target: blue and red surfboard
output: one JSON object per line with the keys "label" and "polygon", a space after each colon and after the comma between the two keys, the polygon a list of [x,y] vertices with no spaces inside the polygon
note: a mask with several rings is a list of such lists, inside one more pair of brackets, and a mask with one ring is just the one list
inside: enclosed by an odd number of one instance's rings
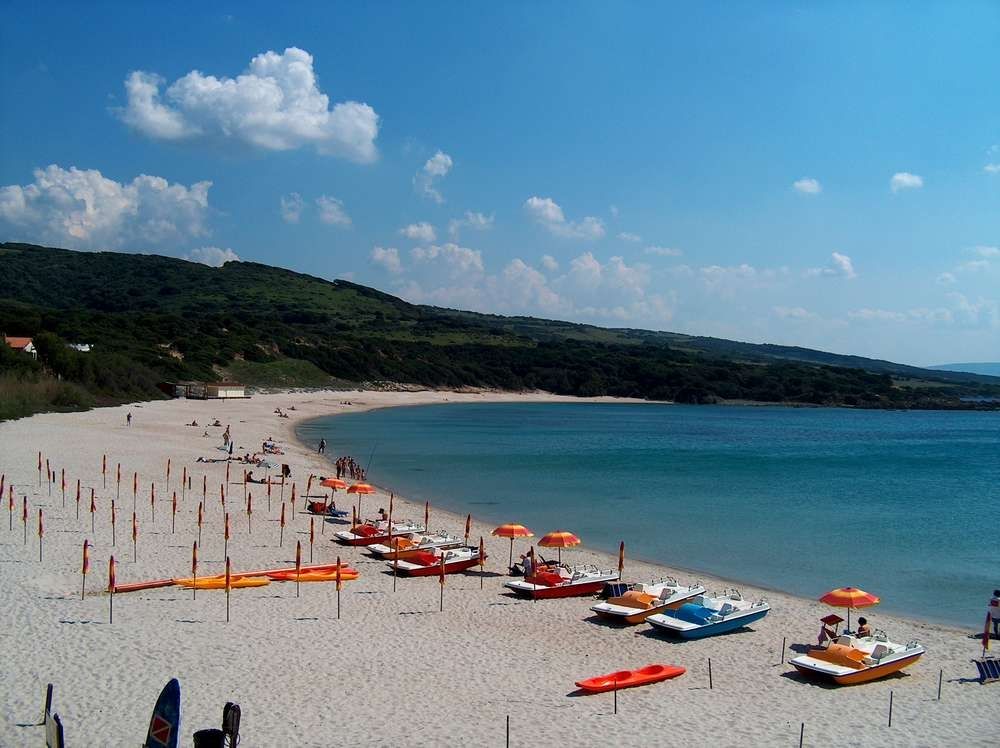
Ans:
{"label": "blue and red surfboard", "polygon": [[180,689],[178,679],[171,679],[162,690],[154,708],[144,748],[177,748],[180,723]]}

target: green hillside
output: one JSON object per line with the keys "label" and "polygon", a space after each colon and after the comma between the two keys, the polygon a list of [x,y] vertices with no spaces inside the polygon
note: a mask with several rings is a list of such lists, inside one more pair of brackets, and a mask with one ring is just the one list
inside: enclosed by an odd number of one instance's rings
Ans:
{"label": "green hillside", "polygon": [[[571,395],[617,395],[700,403],[733,400],[874,407],[973,407],[965,398],[1000,397],[1000,379],[952,372],[938,372],[797,348],[758,345],[641,330],[611,329],[530,318],[509,318],[413,305],[385,293],[344,281],[333,282],[256,263],[235,262],[216,268],[162,256],[101,252],[78,252],[19,244],[0,244],[0,329],[10,335],[34,335],[47,372],[77,384],[98,403],[157,396],[157,381],[183,379],[217,379],[227,374],[260,386],[328,386],[347,383],[393,382],[432,387],[476,386],[509,390],[540,389]],[[84,354],[66,348],[64,342],[90,342],[95,350]],[[6,358],[0,361],[8,380],[17,376]]]}

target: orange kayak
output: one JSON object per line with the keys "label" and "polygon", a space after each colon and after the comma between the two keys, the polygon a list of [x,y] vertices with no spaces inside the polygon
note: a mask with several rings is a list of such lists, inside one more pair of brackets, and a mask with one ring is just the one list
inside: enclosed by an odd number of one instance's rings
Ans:
{"label": "orange kayak", "polygon": [[659,664],[652,664],[636,670],[624,670],[609,674],[577,681],[576,685],[582,690],[593,693],[604,692],[625,688],[645,685],[680,676],[686,672],[685,667]]}
{"label": "orange kayak", "polygon": [[[304,571],[298,576],[298,581],[305,582],[315,582],[336,581],[336,570],[332,571]],[[274,581],[296,582],[297,578],[295,572],[288,572],[274,573],[268,576]],[[352,581],[358,579],[359,573],[355,570],[352,569],[348,570],[341,570],[341,581]]]}
{"label": "orange kayak", "polygon": [[[195,580],[192,578],[185,578],[175,579],[174,583],[186,589],[225,589],[225,577],[200,577]],[[234,589],[265,586],[271,582],[267,577],[247,577],[233,578],[231,578],[230,588]]]}
{"label": "orange kayak", "polygon": [[161,588],[174,585],[174,579],[163,579],[143,582],[115,585],[115,594]]}

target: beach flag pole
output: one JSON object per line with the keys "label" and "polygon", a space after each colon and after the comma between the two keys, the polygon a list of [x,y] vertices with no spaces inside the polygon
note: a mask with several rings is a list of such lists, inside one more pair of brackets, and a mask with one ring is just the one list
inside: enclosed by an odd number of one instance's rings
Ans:
{"label": "beach flag pole", "polygon": [[50,462],[48,458],[46,458],[45,463],[47,480],[48,484],[48,494],[51,498],[52,483],[53,479],[52,471],[50,467]]}
{"label": "beach flag pole", "polygon": [[231,586],[231,563],[229,557],[226,557],[225,574],[226,608],[226,622],[230,623],[230,608]]}
{"label": "beach flag pole", "polygon": [[194,541],[192,547],[192,565],[191,563],[193,585],[192,583],[192,599],[196,600],[197,579],[198,557],[198,542]]}
{"label": "beach flag pole", "polygon": [[201,536],[203,521],[203,510],[204,504],[203,502],[199,502],[197,514],[197,519],[198,537],[197,542],[200,543],[201,541]]}
{"label": "beach flag pole", "polygon": [[313,562],[313,557],[314,535],[314,518],[310,516],[309,544],[310,546],[310,564],[314,563]]}
{"label": "beach flag pole", "polygon": [[174,534],[175,530],[175,526],[177,507],[177,498],[176,491],[173,491],[172,496],[172,513],[171,530],[171,534]]}
{"label": "beach flag pole", "polygon": [[150,490],[150,494],[151,514],[152,522],[155,526],[155,484],[151,482]]}
{"label": "beach flag pole", "polygon": [[120,499],[121,470],[121,464],[117,462],[116,477],[116,499]]}
{"label": "beach flag pole", "polygon": [[[227,495],[228,489],[228,485],[230,481],[230,464],[231,463],[227,462],[226,467],[226,471],[224,489]],[[225,501],[225,495],[224,498]]]}
{"label": "beach flag pole", "polygon": [[137,497],[138,479],[137,472],[134,472],[133,479],[133,512],[137,511],[136,510],[137,502]]}
{"label": "beach flag pole", "polygon": [[244,500],[246,504],[248,492],[247,491],[247,470],[243,469],[243,488]]}
{"label": "beach flag pole", "polygon": [[202,503],[207,503],[207,475],[203,475],[203,496]]}
{"label": "beach flag pole", "polygon": [[79,479],[77,479],[76,484],[76,493],[75,497],[76,505],[76,520],[79,521],[79,513],[81,497],[81,484]]}
{"label": "beach flag pole", "polygon": [[106,489],[106,483],[107,475],[106,477],[107,467],[107,457],[105,453],[102,457],[102,465],[101,469],[103,482],[103,488]]}
{"label": "beach flag pole", "polygon": [[396,590],[398,574],[399,549],[398,546],[394,554],[393,565],[393,592],[397,591]]}
{"label": "beach flag pole", "polygon": [[109,624],[113,624],[113,602],[116,585],[116,563],[113,555],[109,556],[108,577],[109,609]]}
{"label": "beach flag pole", "polygon": [[62,502],[62,506],[65,507],[66,497],[66,489],[65,468],[61,468],[61,484]]}
{"label": "beach flag pole", "polygon": [[137,517],[135,512],[133,512],[132,517],[132,531],[133,553],[133,558],[134,564],[137,560],[137,544],[138,530]]}
{"label": "beach flag pole", "polygon": [[13,526],[14,497],[13,485],[8,487],[8,498],[9,520],[9,531],[12,532]]}
{"label": "beach flag pole", "polygon": [[182,502],[186,500],[186,492],[188,485],[188,479],[186,467],[185,465],[182,469]]}
{"label": "beach flag pole", "polygon": [[248,494],[246,506],[246,511],[248,522],[248,534],[252,534],[252,524],[251,520],[252,516],[252,493]]}
{"label": "beach flag pole", "polygon": [[230,530],[229,515],[227,511],[224,516],[224,554],[228,559],[228,544],[230,536]]}
{"label": "beach flag pole", "polygon": [[802,748],[803,744],[804,736],[804,722],[800,723],[800,733],[799,748]]}
{"label": "beach flag pole", "polygon": [[224,513],[226,509],[226,504],[225,485],[220,483],[220,502]]}
{"label": "beach flag pole", "polygon": [[337,564],[335,576],[336,591],[337,597],[337,619],[339,620],[341,616],[341,596],[342,584],[341,561],[340,556],[337,556]]}
{"label": "beach flag pole", "polygon": [[168,457],[166,465],[166,490],[169,490],[170,483],[171,469],[171,459]]}
{"label": "beach flag pole", "polygon": [[112,537],[112,543],[113,547],[116,546],[116,515],[115,500],[111,500],[111,515]]}
{"label": "beach flag pole", "polygon": [[713,684],[712,671],[711,658],[708,658],[708,670],[709,684],[710,690],[713,690]]}
{"label": "beach flag pole", "polygon": [[483,589],[484,581],[484,572],[485,574],[484,566],[485,560],[484,539],[481,535],[479,543],[479,556],[480,574],[481,590]]}
{"label": "beach flag pole", "polygon": [[440,595],[439,612],[443,612],[443,601],[445,582],[445,553],[442,552],[439,569],[439,577]]}
{"label": "beach flag pole", "polygon": [[42,463],[42,454],[40,450],[38,453],[38,484],[39,490],[41,487]]}
{"label": "beach flag pole", "polygon": [[465,544],[468,545],[469,543],[469,538],[471,530],[471,512],[467,516],[465,526]]}
{"label": "beach flag pole", "polygon": [[300,597],[300,585],[301,563],[301,540],[297,540],[295,561],[296,579],[296,597]]}
{"label": "beach flag pole", "polygon": [[82,569],[81,601],[85,598],[86,577],[89,570],[90,559],[89,558],[89,541],[85,538],[83,546]]}
{"label": "beach flag pole", "polygon": [[279,532],[279,547],[283,547],[283,534],[286,522],[286,507],[284,502],[282,502],[280,519],[279,522],[280,529]]}
{"label": "beach flag pole", "polygon": [[982,657],[986,657],[986,653],[989,648],[990,638],[990,627],[992,615],[992,612],[987,612],[985,625],[982,636]]}
{"label": "beach flag pole", "polygon": [[95,495],[95,491],[92,487],[91,491],[90,504],[89,512],[90,511],[92,523],[92,535],[96,534],[95,526],[96,504]]}
{"label": "beach flag pole", "polygon": [[22,521],[24,529],[24,545],[27,546],[27,530],[28,510],[28,506],[27,497],[26,494],[23,498],[22,513]]}
{"label": "beach flag pole", "polygon": [[272,489],[270,476],[268,476],[267,481],[267,492],[268,510],[268,514],[271,510],[271,493]]}
{"label": "beach flag pole", "polygon": [[279,498],[283,503],[283,495],[285,484],[286,477],[283,470],[281,478]]}
{"label": "beach flag pole", "polygon": [[625,542],[621,540],[619,549],[618,568],[618,578],[620,582],[623,574],[624,567],[625,555]]}
{"label": "beach flag pole", "polygon": [[424,524],[424,529],[429,531],[429,501],[425,501]]}
{"label": "beach flag pole", "polygon": [[38,513],[38,528],[37,532],[39,541],[39,562],[42,563],[42,552],[44,531],[43,516],[42,508],[39,508]]}
{"label": "beach flag pole", "polygon": [[892,723],[893,698],[893,692],[894,691],[890,690],[889,706],[888,715],[888,728],[889,726],[891,729]]}
{"label": "beach flag pole", "polygon": [[296,490],[296,486],[294,482],[293,482],[291,491],[291,495],[290,499],[292,520],[294,521],[295,511]]}

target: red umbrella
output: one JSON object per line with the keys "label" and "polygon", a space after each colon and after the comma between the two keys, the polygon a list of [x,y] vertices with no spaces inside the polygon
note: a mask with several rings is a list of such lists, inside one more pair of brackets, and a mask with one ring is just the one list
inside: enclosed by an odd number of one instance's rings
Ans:
{"label": "red umbrella", "polygon": [[539,546],[544,547],[554,547],[558,549],[559,561],[561,564],[561,549],[575,546],[581,543],[580,538],[574,534],[568,531],[555,531],[547,534],[538,541]]}
{"label": "red umbrella", "polygon": [[848,587],[834,589],[818,599],[829,606],[847,608],[848,614],[847,627],[850,631],[850,610],[869,607],[876,605],[880,602],[880,598],[857,588]]}
{"label": "red umbrella", "polygon": [[510,553],[509,566],[512,566],[512,553],[513,539],[531,537],[535,534],[524,526],[519,524],[512,523],[508,523],[495,528],[491,533],[493,536],[510,538]]}

